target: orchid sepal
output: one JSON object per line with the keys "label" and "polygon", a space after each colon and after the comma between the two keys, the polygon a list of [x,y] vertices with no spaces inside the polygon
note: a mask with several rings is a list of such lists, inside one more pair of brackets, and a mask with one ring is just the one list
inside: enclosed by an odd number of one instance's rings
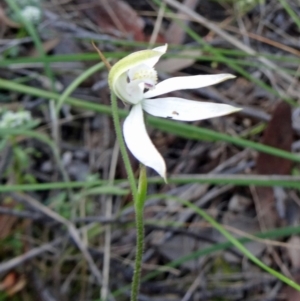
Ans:
{"label": "orchid sepal", "polygon": [[157,84],[157,73],[153,67],[167,50],[167,44],[150,50],[143,50],[131,54],[117,62],[110,70],[108,81],[111,90],[124,102],[133,105],[131,111],[125,120],[123,126],[123,134],[126,145],[132,154],[144,165],[154,169],[166,182],[166,165],[164,160],[151,141],[147,133],[143,115],[143,110],[154,116],[184,121],[193,121],[217,117],[233,113],[241,109],[225,104],[221,104],[206,102],[194,101],[182,98],[174,97],[161,97],[152,99],[163,94],[183,89],[196,89],[216,84],[235,77],[234,75],[228,74],[200,75],[169,78]]}
{"label": "orchid sepal", "polygon": [[163,46],[157,47],[151,50],[143,50],[132,53],[118,61],[111,69],[108,76],[108,83],[111,90],[115,92],[118,97],[122,100],[126,102],[130,102],[125,95],[124,97],[122,92],[125,92],[119,90],[116,85],[117,85],[118,81],[122,80],[122,76],[125,76],[125,82],[127,82],[127,71],[136,67],[142,64],[146,65],[149,67],[153,67],[157,63],[159,59],[167,50],[167,43]]}

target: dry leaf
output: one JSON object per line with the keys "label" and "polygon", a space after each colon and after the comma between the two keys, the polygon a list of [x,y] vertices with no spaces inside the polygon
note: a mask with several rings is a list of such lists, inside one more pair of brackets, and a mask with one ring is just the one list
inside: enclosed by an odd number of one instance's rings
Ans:
{"label": "dry leaf", "polygon": [[[45,53],[47,53],[52,50],[59,44],[60,40],[59,38],[53,38],[55,39],[48,40],[44,42],[43,42],[42,46]],[[33,57],[37,57],[39,56],[39,52],[35,49],[28,55]]]}
{"label": "dry leaf", "polygon": [[[259,230],[259,225],[257,219],[253,219],[252,217],[246,216],[241,213],[237,214],[234,214],[228,211],[224,215],[222,221],[224,225],[227,225],[240,231],[251,234],[257,233]],[[244,245],[254,256],[260,256],[264,249],[265,249],[265,245],[257,241],[251,241]],[[226,252],[224,256],[227,261],[236,263],[240,262],[240,259],[230,253]],[[239,234],[232,232],[231,234],[237,238],[241,236],[240,232]]]}
{"label": "dry leaf", "polygon": [[3,280],[0,284],[0,290],[4,291],[5,290],[9,289],[11,287],[16,283],[17,277],[16,273],[15,272],[11,272],[9,273],[5,276]]}
{"label": "dry leaf", "polygon": [[198,57],[202,55],[202,51],[198,50],[185,50],[180,52],[179,51],[178,55],[187,56],[191,56],[191,58],[172,58],[161,60],[156,64],[156,69],[167,73],[173,73],[181,70],[190,66],[194,64],[196,60],[192,57]]}
{"label": "dry leaf", "polygon": [[7,290],[7,294],[10,296],[13,296],[14,295],[23,289],[26,285],[26,283],[27,283],[25,278],[23,277],[21,277],[12,287]]}
{"label": "dry leaf", "polygon": [[[286,102],[282,102],[277,105],[274,111],[271,119],[264,133],[263,139],[262,143],[283,150],[290,151],[293,139],[293,135],[291,115],[291,108]],[[266,229],[271,229],[277,226],[281,221],[276,209],[273,189],[268,187],[257,187],[256,191],[259,203],[257,208],[260,219]],[[257,160],[256,169],[258,174],[264,174],[268,175],[277,174],[290,174],[292,165],[291,161],[286,159],[263,153],[259,153]]]}
{"label": "dry leaf", "polygon": [[[166,34],[166,38],[168,43],[173,44],[179,44],[177,45],[183,44],[186,34],[186,33],[185,29],[180,25],[176,19],[175,17],[174,20],[169,27]],[[200,0],[184,0],[183,5],[193,10],[195,9],[199,1]],[[185,25],[189,25],[189,21],[185,21]]]}
{"label": "dry leaf", "polygon": [[[116,36],[120,36],[120,33],[126,36],[130,36],[136,41],[144,41],[145,39],[143,31],[145,26],[144,21],[129,4],[123,1],[119,0],[104,0],[99,2],[99,4],[92,7],[88,7],[83,10],[88,16],[91,20],[97,24],[102,32],[105,32]],[[82,3],[86,3],[86,1],[80,0],[76,2]]]}
{"label": "dry leaf", "polygon": [[12,296],[19,292],[20,291],[25,287],[26,283],[25,277],[18,277],[18,275],[14,272],[10,272],[10,273],[6,275],[4,279],[0,284],[0,291],[4,291],[6,292],[8,296]]}
{"label": "dry leaf", "polygon": [[[262,143],[269,146],[288,151],[291,151],[291,147],[293,140],[293,133],[291,115],[291,110],[290,105],[285,102],[280,102],[277,106],[274,111],[271,119],[265,131]],[[259,153],[257,160],[256,168],[259,174],[279,174],[283,175],[290,174],[292,163],[291,161],[286,159],[264,153]]]}
{"label": "dry leaf", "polygon": [[[196,250],[203,249],[207,247],[211,246],[211,244],[206,242],[186,235],[176,234],[166,241],[157,247],[160,253],[171,261],[187,255]],[[193,270],[197,269],[205,259],[203,256],[198,259],[191,260],[182,263],[182,266],[188,269]],[[218,232],[214,229],[207,229],[203,230],[200,230],[196,233],[200,234],[205,235],[210,238],[215,238],[219,236]]]}
{"label": "dry leaf", "polygon": [[[0,213],[0,239],[4,239],[5,238],[11,233],[12,229],[12,228],[18,219],[16,216],[10,215],[1,215]],[[12,202],[8,204],[2,204],[2,207],[9,208],[13,208],[15,204]]]}
{"label": "dry leaf", "polygon": [[[295,271],[299,271],[300,270],[300,262],[299,249],[294,249],[293,246],[299,248],[300,244],[300,237],[298,236],[292,236],[287,242],[287,243],[293,247],[287,249],[286,249],[291,262],[291,269]],[[300,292],[297,291],[289,286],[285,285],[282,290],[282,294],[284,294],[286,298],[285,300],[288,301],[300,301]],[[294,277],[296,282],[300,284],[300,277],[299,272],[297,274],[297,272],[293,275]]]}
{"label": "dry leaf", "polygon": [[248,210],[252,203],[252,201],[248,198],[244,196],[238,194],[234,194],[230,199],[228,205],[228,209],[233,212],[240,212],[242,213]]}
{"label": "dry leaf", "polygon": [[289,255],[291,263],[293,269],[300,269],[300,262],[299,249],[293,248],[293,246],[299,248],[300,244],[300,237],[298,236],[293,236],[286,242],[292,247],[287,249],[287,254]]}
{"label": "dry leaf", "polygon": [[2,7],[0,5],[0,25],[3,24],[9,27],[14,28],[20,28],[21,26],[20,24],[13,21],[9,18],[6,15]]}
{"label": "dry leaf", "polygon": [[[287,301],[300,301],[300,292],[295,290],[295,289],[289,286],[284,286],[281,293],[285,298],[284,300]],[[300,283],[300,276],[299,274],[295,276],[295,281],[298,283]]]}

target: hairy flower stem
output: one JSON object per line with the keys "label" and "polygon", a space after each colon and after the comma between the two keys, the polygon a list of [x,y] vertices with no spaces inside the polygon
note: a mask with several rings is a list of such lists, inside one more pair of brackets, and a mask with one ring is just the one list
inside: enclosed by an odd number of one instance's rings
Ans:
{"label": "hairy flower stem", "polygon": [[133,196],[136,218],[136,229],[137,233],[136,244],[136,253],[134,273],[132,281],[131,294],[131,301],[138,301],[138,296],[140,284],[141,272],[142,258],[144,246],[144,205],[147,192],[147,182],[146,167],[141,164],[140,171],[139,184],[137,189],[136,183],[133,172],[131,167],[130,162],[121,131],[121,127],[118,113],[117,100],[116,96],[111,90],[111,103],[113,119],[117,138],[129,181]]}
{"label": "hairy flower stem", "polygon": [[136,236],[136,254],[134,272],[131,289],[131,301],[138,301],[139,286],[140,288],[141,271],[142,259],[144,247],[144,205],[146,197],[147,191],[147,182],[146,167],[143,165],[141,165],[137,198],[135,201],[136,228],[137,233]]}

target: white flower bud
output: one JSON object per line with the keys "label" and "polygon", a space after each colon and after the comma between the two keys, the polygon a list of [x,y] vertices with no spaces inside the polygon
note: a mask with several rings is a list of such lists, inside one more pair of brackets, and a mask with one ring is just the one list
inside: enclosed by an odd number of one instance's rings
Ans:
{"label": "white flower bud", "polygon": [[31,113],[28,111],[22,111],[18,112],[6,111],[2,116],[0,120],[0,128],[15,128],[23,125],[32,120]]}

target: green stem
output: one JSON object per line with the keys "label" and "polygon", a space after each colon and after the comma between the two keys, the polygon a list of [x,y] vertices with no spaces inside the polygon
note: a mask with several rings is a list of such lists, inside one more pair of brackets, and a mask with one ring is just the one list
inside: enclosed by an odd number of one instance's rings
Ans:
{"label": "green stem", "polygon": [[81,74],[68,86],[60,97],[57,101],[56,112],[56,114],[58,114],[65,101],[81,83],[95,73],[103,68],[104,64],[105,63],[101,62],[95,65],[94,65],[87,70]]}
{"label": "green stem", "polygon": [[[37,50],[39,54],[40,58],[44,59],[46,55],[43,46],[43,44],[33,24],[24,17],[21,13],[20,8],[17,1],[11,0],[6,0],[7,3],[12,10],[16,13],[18,17],[24,25],[30,36],[31,36]],[[51,82],[51,91],[55,91],[54,79],[54,75],[50,67],[50,63],[45,60],[43,61],[45,74]]]}
{"label": "green stem", "polygon": [[[204,174],[202,175],[186,175],[176,176],[168,178],[169,184],[189,184],[193,183],[217,185],[221,185],[230,184],[238,186],[248,186],[250,185],[271,187],[278,186],[292,188],[300,190],[300,176],[282,176],[278,175],[268,176],[255,175],[255,176],[241,174],[233,175],[220,175]],[[57,189],[65,189],[69,188],[78,189],[89,189],[96,188],[100,186],[105,187],[105,191],[108,193],[123,195],[124,194],[128,194],[128,190],[124,189],[119,186],[110,186],[107,180],[94,180],[92,181],[83,181],[61,182],[41,183],[17,185],[0,185],[0,193],[22,191],[41,191]],[[154,177],[152,178],[148,178],[148,182],[152,184],[161,184],[165,181],[159,177]],[[115,180],[115,185],[123,184],[121,187],[127,187],[127,181],[124,179]],[[0,131],[0,137],[2,136],[1,129]],[[4,137],[8,136],[7,133]]]}
{"label": "green stem", "polygon": [[146,167],[142,164],[140,170],[139,184],[137,198],[135,201],[136,228],[137,233],[136,236],[136,254],[134,272],[131,289],[131,301],[138,301],[138,296],[139,291],[141,276],[141,271],[142,259],[144,247],[144,205],[146,197],[147,191],[147,182]]}
{"label": "green stem", "polygon": [[135,179],[134,174],[132,170],[129,157],[126,148],[122,133],[119,117],[117,102],[117,98],[113,91],[111,91],[111,101],[112,115],[117,138],[117,139],[119,143],[120,150],[125,167],[132,192],[134,201],[136,201],[137,197],[137,188]]}
{"label": "green stem", "polygon": [[135,265],[133,278],[132,283],[131,297],[131,301],[138,301],[138,296],[140,283],[142,258],[144,245],[144,220],[143,213],[147,190],[147,181],[146,170],[145,166],[141,166],[140,173],[139,182],[139,186],[137,190],[136,183],[124,141],[121,130],[117,102],[117,98],[115,94],[111,90],[111,103],[113,120],[117,138],[120,147],[120,151],[122,155],[129,181],[133,196],[135,208],[137,236]]}
{"label": "green stem", "polygon": [[279,1],[283,7],[289,15],[297,25],[298,27],[299,30],[300,28],[300,19],[298,15],[293,9],[290,5],[286,0],[279,0]]}

